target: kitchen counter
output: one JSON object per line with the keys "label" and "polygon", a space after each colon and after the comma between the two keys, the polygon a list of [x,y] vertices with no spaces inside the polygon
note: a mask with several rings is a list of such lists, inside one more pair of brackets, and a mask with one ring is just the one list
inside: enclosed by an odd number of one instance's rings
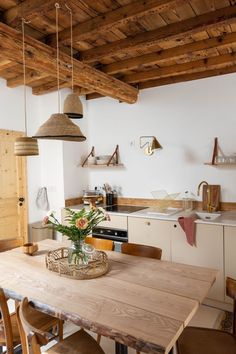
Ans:
{"label": "kitchen counter", "polygon": [[[150,208],[143,209],[136,212],[130,213],[123,213],[113,212],[109,211],[109,214],[113,214],[123,216],[142,218],[154,219],[170,221],[178,221],[178,218],[182,216],[190,216],[195,214],[194,210],[190,212],[181,211],[172,215],[167,216],[163,215],[153,215],[148,213],[155,211],[155,209],[150,207]],[[194,222],[204,224],[209,224],[225,226],[235,226],[236,228],[236,211],[223,211],[220,216],[216,219],[211,221],[209,220],[204,220],[198,219]],[[75,210],[79,210],[83,208],[84,206],[87,210],[89,207],[89,205],[79,204],[78,205],[70,206],[70,209]],[[106,205],[99,204],[98,207],[103,207]]]}

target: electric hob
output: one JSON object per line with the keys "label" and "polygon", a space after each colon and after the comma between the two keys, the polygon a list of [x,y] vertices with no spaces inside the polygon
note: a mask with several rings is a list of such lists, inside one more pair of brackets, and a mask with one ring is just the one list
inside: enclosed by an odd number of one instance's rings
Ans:
{"label": "electric hob", "polygon": [[104,209],[109,212],[126,213],[131,213],[136,212],[140,210],[147,209],[147,207],[136,206],[130,205],[112,205],[108,206],[105,206]]}

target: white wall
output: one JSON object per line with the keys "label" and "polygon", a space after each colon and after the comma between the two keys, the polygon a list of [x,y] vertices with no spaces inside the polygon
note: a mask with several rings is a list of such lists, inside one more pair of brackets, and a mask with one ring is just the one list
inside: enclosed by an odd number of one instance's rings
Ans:
{"label": "white wall", "polygon": [[[108,98],[97,99],[89,101],[88,107],[89,139],[90,145],[95,145],[97,154],[110,154],[117,143],[119,144],[121,161],[125,165],[125,169],[102,169],[90,170],[89,177],[91,187],[107,182],[115,186],[121,186],[122,194],[127,197],[137,197],[152,198],[150,191],[164,189],[170,193],[182,191],[189,189],[196,193],[197,186],[201,180],[205,180],[212,184],[220,184],[222,188],[222,201],[236,201],[236,167],[226,168],[216,168],[202,164],[211,160],[214,137],[218,137],[220,145],[225,154],[236,153],[236,101],[235,96],[236,74],[225,76],[172,85],[141,91],[138,103],[133,105],[118,102]],[[147,157],[139,147],[139,139],[140,135],[155,135],[164,148]]]}

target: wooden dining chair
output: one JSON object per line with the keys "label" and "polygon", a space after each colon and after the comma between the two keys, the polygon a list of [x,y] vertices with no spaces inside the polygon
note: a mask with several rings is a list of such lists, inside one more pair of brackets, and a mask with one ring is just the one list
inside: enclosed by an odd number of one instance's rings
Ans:
{"label": "wooden dining chair", "polygon": [[[3,290],[0,287],[0,309],[1,313],[0,328],[0,346],[3,346],[7,348],[6,350],[7,354],[14,354],[14,348],[21,344],[21,340],[17,323],[16,312],[10,314],[7,302],[7,299]],[[33,323],[37,326],[43,330],[51,330],[57,327],[57,333],[53,336],[55,340],[56,339],[63,340],[63,322],[49,315],[47,315],[35,310],[33,318]]]}
{"label": "wooden dining chair", "polygon": [[[24,298],[20,305],[17,309],[17,318],[19,325],[19,329],[21,338],[23,343],[25,343],[24,347],[26,348],[26,354],[41,354],[40,347],[47,344],[51,338],[51,334],[43,330],[36,326],[33,322],[33,314],[35,310],[29,302],[27,298]],[[81,329],[65,339],[54,345],[50,349],[46,350],[45,354],[66,354],[64,353],[73,354],[105,354],[104,352],[97,342],[87,332]]]}
{"label": "wooden dining chair", "polygon": [[[160,260],[162,255],[162,249],[156,247],[139,244],[129,243],[122,243],[121,247],[121,251],[124,255],[125,254],[142,257],[152,258]],[[136,350],[136,354],[140,354],[140,352]]]}
{"label": "wooden dining chair", "polygon": [[158,259],[160,260],[162,255],[162,249],[156,247],[138,244],[130,243],[122,243],[121,248],[121,252],[125,254],[136,256],[143,257]]}
{"label": "wooden dining chair", "polygon": [[98,250],[102,250],[113,251],[114,249],[114,242],[110,240],[105,239],[101,239],[92,237],[86,237],[85,242],[86,243],[92,245]]}
{"label": "wooden dining chair", "polygon": [[226,279],[226,291],[227,295],[231,297],[234,301],[233,320],[233,334],[220,330],[206,328],[194,327],[186,327],[177,342],[177,346],[178,354],[235,354],[236,352],[236,280],[228,277]]}

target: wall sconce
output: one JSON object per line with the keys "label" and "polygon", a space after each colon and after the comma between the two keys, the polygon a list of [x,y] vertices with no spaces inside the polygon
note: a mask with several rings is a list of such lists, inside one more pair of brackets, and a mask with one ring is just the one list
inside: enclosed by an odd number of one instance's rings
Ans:
{"label": "wall sconce", "polygon": [[145,148],[144,151],[146,155],[152,155],[156,149],[162,149],[162,147],[158,141],[157,140],[155,136],[141,136],[140,139],[140,148]]}

